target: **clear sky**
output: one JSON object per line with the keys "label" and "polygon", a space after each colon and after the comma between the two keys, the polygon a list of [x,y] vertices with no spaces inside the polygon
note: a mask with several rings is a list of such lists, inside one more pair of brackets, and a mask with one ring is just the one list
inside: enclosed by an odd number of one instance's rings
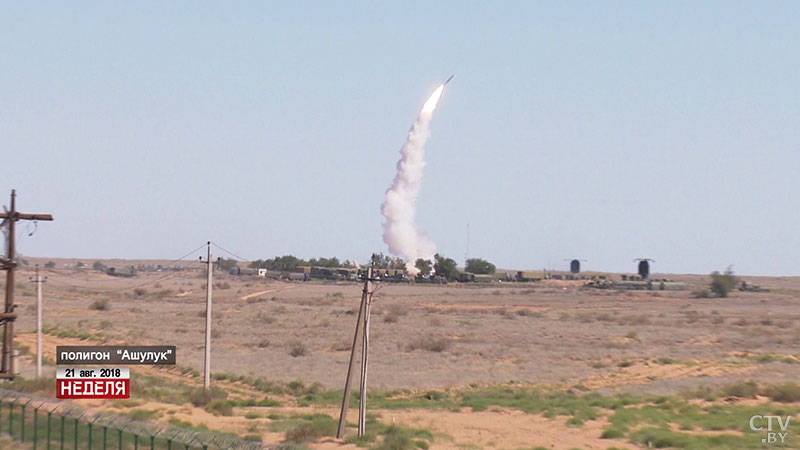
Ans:
{"label": "clear sky", "polygon": [[540,2],[175,2],[5,2],[0,13],[0,203],[7,204],[8,190],[16,187],[22,211],[54,213],[54,223],[42,223],[31,238],[20,225],[19,250],[32,256],[176,258],[209,239],[249,259],[284,254],[366,259],[372,251],[383,251],[381,204],[406,134],[425,98],[449,75],[455,74],[434,115],[417,221],[444,254],[463,262],[468,222],[470,230],[469,256],[484,257],[504,268],[567,268],[564,258],[584,257],[586,270],[635,271],[634,257],[655,258],[654,272],[705,273],[732,265],[736,273],[800,275],[800,126],[800,4],[794,1]]}

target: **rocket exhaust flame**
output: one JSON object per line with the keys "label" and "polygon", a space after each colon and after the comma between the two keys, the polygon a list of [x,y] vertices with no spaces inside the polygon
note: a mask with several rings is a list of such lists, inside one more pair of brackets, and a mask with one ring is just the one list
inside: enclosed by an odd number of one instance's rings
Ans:
{"label": "rocket exhaust flame", "polygon": [[420,258],[432,260],[435,253],[435,245],[425,234],[418,230],[415,223],[416,209],[416,201],[419,195],[424,166],[424,145],[430,135],[429,126],[430,120],[444,90],[446,82],[437,87],[424,104],[409,132],[405,143],[400,151],[401,157],[397,164],[397,172],[392,185],[386,192],[381,210],[385,220],[383,238],[390,253],[401,257],[406,261],[408,273],[415,275],[419,272],[414,266],[416,260]]}

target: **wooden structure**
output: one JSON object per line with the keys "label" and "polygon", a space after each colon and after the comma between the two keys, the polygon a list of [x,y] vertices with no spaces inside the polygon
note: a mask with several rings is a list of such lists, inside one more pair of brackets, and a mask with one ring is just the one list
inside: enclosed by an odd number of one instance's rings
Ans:
{"label": "wooden structure", "polygon": [[0,219],[3,219],[1,226],[8,226],[7,237],[7,248],[5,259],[0,260],[0,269],[6,270],[6,293],[4,310],[0,315],[0,323],[3,329],[2,353],[0,363],[0,378],[13,379],[15,375],[13,352],[13,328],[17,315],[14,310],[15,269],[17,265],[16,256],[15,240],[16,222],[20,220],[41,221],[52,221],[53,217],[49,214],[39,214],[21,213],[16,210],[16,192],[12,189],[10,203],[10,210],[0,213]]}
{"label": "wooden structure", "polygon": [[359,334],[362,335],[360,398],[359,407],[358,436],[362,436],[365,432],[366,395],[367,385],[367,367],[369,344],[369,323],[370,309],[373,292],[372,288],[373,276],[373,269],[371,266],[367,271],[367,275],[364,281],[364,287],[362,291],[362,298],[352,345],[351,352],[345,384],[337,433],[337,439],[343,439],[346,425],[346,418],[349,405],[352,378],[355,366],[355,360]]}

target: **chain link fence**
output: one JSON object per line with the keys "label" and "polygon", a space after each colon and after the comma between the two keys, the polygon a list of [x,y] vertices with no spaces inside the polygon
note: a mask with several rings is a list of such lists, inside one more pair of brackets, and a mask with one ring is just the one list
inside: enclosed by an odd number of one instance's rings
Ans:
{"label": "chain link fence", "polygon": [[171,425],[140,421],[127,417],[100,411],[89,410],[67,403],[0,388],[0,432],[6,433],[14,440],[29,445],[34,449],[59,450],[107,450],[111,449],[124,450],[237,450],[276,449],[282,446],[269,447],[259,443],[208,431],[193,430]]}

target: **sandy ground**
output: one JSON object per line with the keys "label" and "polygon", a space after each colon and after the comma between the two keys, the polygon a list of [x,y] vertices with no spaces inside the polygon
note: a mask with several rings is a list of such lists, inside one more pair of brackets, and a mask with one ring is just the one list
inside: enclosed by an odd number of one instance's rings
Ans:
{"label": "sandy ground", "polygon": [[631,444],[624,440],[600,438],[603,428],[608,424],[606,419],[587,422],[583,427],[568,427],[563,420],[549,419],[536,415],[531,415],[520,411],[495,408],[487,412],[434,412],[421,410],[407,411],[384,411],[383,415],[390,415],[392,420],[409,425],[441,431],[449,436],[436,443],[436,448],[445,449],[461,449],[470,445],[482,448],[515,449],[541,446],[556,450],[564,450],[576,448],[591,450],[615,447],[622,449],[632,449]]}
{"label": "sandy ground", "polygon": [[[779,362],[800,359],[800,277],[746,278],[771,292],[735,292],[727,299],[694,299],[690,292],[707,284],[707,276],[668,276],[688,283],[689,290],[678,292],[633,292],[584,289],[581,282],[510,283],[487,285],[386,285],[374,299],[371,329],[370,386],[376,388],[436,389],[512,382],[558,388],[578,386],[603,393],[624,392],[668,394],[743,380],[766,382],[799,379],[800,364]],[[256,376],[282,382],[297,380],[339,389],[343,381],[362,287],[354,283],[292,283],[215,273],[212,371]],[[90,333],[88,341],[45,334],[44,356],[53,359],[58,344],[168,344],[178,346],[178,366],[202,371],[205,281],[199,272],[142,273],[133,278],[113,278],[97,272],[59,269],[46,272],[44,326],[56,332]],[[411,410],[378,412],[383,422],[428,428],[439,434],[432,448],[528,448],[540,445],[555,449],[635,448],[625,441],[599,439],[605,420],[591,421],[580,427],[567,427],[565,417],[551,419],[510,410],[494,409],[484,412]],[[285,408],[258,409],[263,418],[219,417],[192,406],[148,403],[137,407],[170,411],[169,417],[240,434],[251,433],[255,425],[265,442],[280,442],[283,434],[266,431],[268,412],[310,412],[308,407],[295,410],[291,400],[284,399]],[[35,350],[33,291],[31,283],[18,284],[18,344]],[[174,371],[137,366],[133,371],[195,386],[200,380]],[[233,396],[258,393],[239,383],[215,382]],[[28,357],[22,363],[23,375],[34,373]],[[317,448],[343,448],[339,442],[321,442]],[[426,340],[444,343],[435,351],[425,349]],[[108,402],[86,402],[85,407],[111,408]],[[305,349],[303,357],[289,355],[298,344]],[[26,280],[32,273],[22,269],[17,280]],[[94,303],[107,300],[108,309],[96,309]],[[314,410],[337,416],[338,410]]]}
{"label": "sandy ground", "polygon": [[[690,292],[628,292],[581,289],[581,282],[511,283],[491,285],[386,285],[375,298],[372,311],[370,369],[371,386],[383,388],[426,388],[519,382],[541,384],[595,383],[619,371],[619,364],[640,364],[660,358],[725,365],[743,354],[761,355],[771,353],[796,357],[800,343],[800,279],[784,278],[749,280],[776,290],[764,293],[735,292],[729,299],[693,299]],[[295,380],[335,387],[342,383],[362,287],[354,283],[290,283],[216,274],[214,296],[213,370],[260,376],[286,382]],[[147,273],[128,279],[109,277],[95,271],[53,271],[46,273],[44,326],[103,335],[111,343],[175,344],[178,348],[178,365],[198,370],[202,369],[205,291],[200,272]],[[33,332],[35,308],[32,285],[19,283],[19,331]],[[445,350],[436,352],[413,348],[419,339],[444,340]],[[786,379],[800,373],[791,369],[756,375],[760,378]],[[704,277],[687,276],[682,278],[695,290]],[[97,300],[108,300],[109,310],[90,309]],[[289,352],[300,343],[305,355],[293,358]],[[734,378],[738,374],[730,370],[721,375]],[[19,280],[30,274],[22,270]],[[687,370],[686,377],[698,378]]]}

